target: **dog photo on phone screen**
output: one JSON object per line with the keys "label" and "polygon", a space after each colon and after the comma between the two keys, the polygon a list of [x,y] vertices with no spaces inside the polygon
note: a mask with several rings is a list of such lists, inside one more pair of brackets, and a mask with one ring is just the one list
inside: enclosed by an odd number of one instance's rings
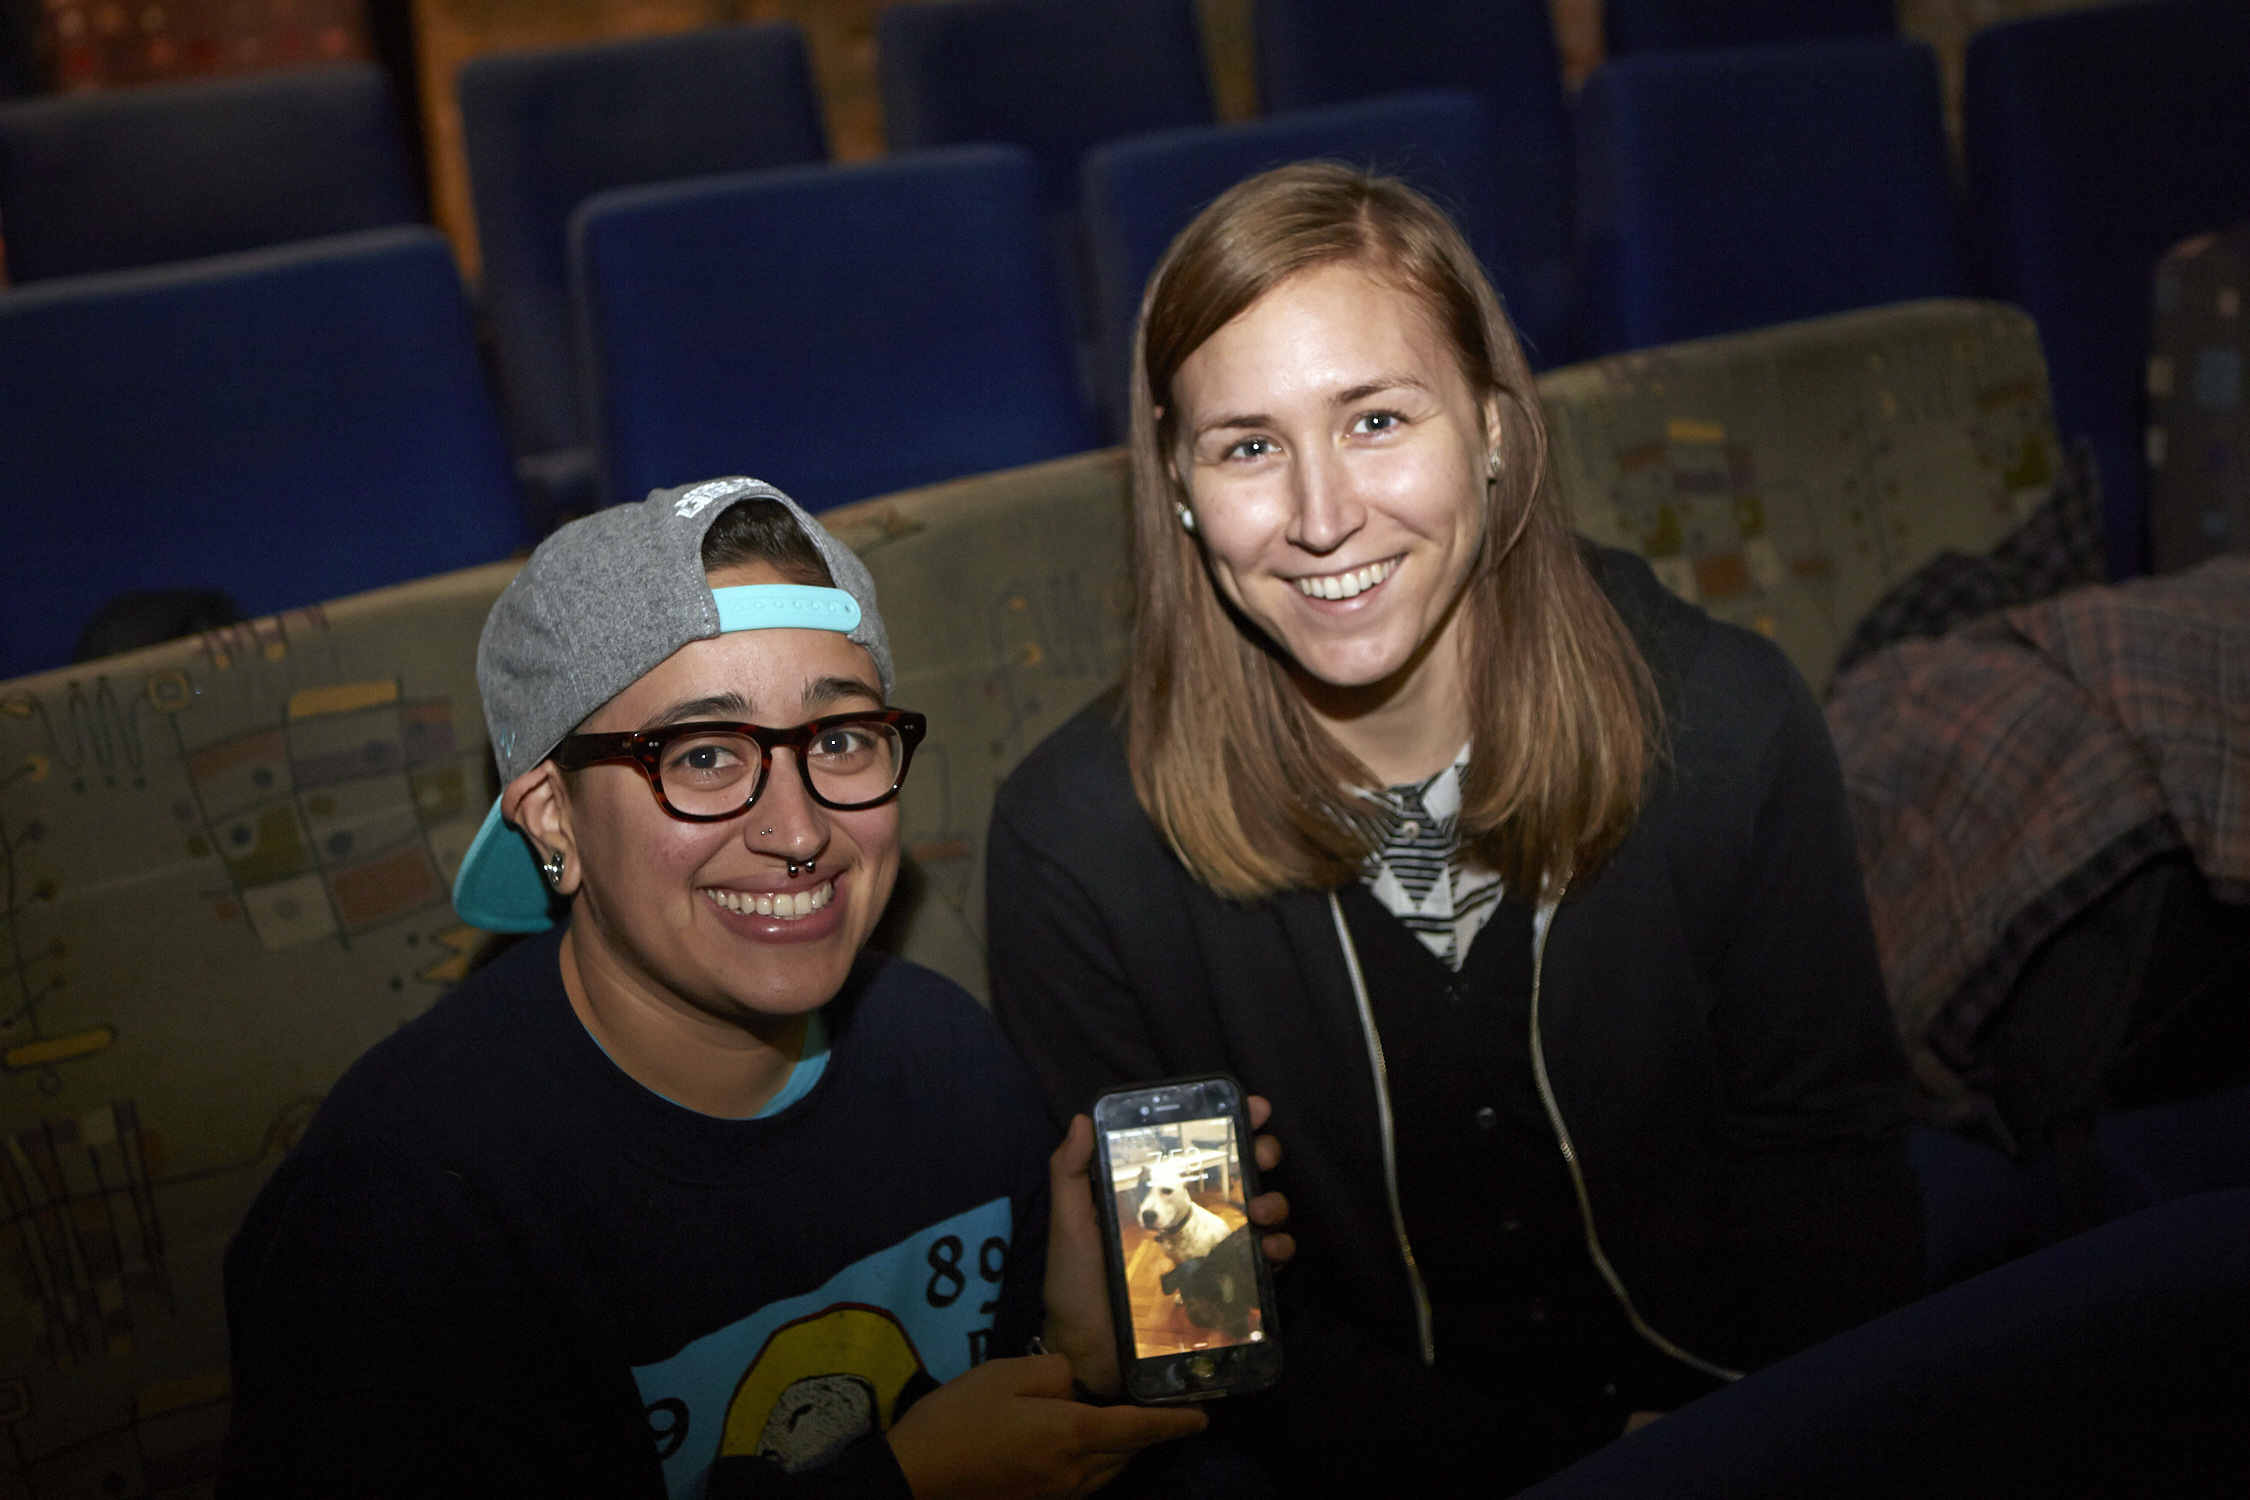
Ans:
{"label": "dog photo on phone screen", "polygon": [[1109,1132],[1110,1177],[1117,1191],[1117,1220],[1138,1359],[1262,1340],[1258,1293],[1234,1121],[1224,1116]]}

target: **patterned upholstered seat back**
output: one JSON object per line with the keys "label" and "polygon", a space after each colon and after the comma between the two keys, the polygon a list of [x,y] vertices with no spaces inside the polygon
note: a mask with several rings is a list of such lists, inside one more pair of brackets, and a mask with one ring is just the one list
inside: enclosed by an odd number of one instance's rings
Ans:
{"label": "patterned upholstered seat back", "polygon": [[1107,450],[838,508],[821,518],[865,559],[875,580],[896,661],[895,703],[928,713],[931,728],[901,797],[905,871],[878,943],[938,969],[985,998],[983,856],[985,832],[995,791],[1022,756],[1114,680],[1124,664],[1130,596],[1125,557],[1127,474],[1123,453]]}
{"label": "patterned upholstered seat back", "polygon": [[0,1312],[0,1415],[14,1441],[0,1448],[0,1495],[161,1494],[214,1473],[228,1386],[219,1258],[250,1200],[345,1066],[458,979],[479,936],[456,921],[446,897],[452,874],[489,800],[486,733],[472,672],[476,634],[513,564],[436,578],[0,686]]}
{"label": "patterned upholstered seat back", "polygon": [[1838,650],[1863,611],[1941,549],[1981,552],[2044,502],[2060,463],[2037,332],[2025,314],[2003,305],[1946,299],[1902,304],[1636,352],[1553,372],[1540,381],[1557,474],[1585,535],[1645,555],[1669,588],[1715,615],[1774,637],[1816,690],[1825,688]]}

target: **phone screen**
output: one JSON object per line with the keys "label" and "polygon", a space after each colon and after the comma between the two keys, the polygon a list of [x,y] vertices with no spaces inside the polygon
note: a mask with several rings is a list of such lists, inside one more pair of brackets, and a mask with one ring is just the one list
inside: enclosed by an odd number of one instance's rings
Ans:
{"label": "phone screen", "polygon": [[1266,1337],[1253,1252],[1255,1227],[1248,1223],[1238,1138],[1233,1117],[1225,1115],[1104,1131],[1110,1179],[1116,1193],[1119,1247],[1125,1272],[1136,1358],[1147,1359],[1263,1341]]}

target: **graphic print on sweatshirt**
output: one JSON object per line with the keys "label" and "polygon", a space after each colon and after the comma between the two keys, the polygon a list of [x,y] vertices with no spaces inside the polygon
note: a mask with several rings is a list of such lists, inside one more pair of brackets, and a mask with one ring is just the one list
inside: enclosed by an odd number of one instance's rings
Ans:
{"label": "graphic print on sweatshirt", "polygon": [[633,1369],[672,1500],[702,1496],[708,1471],[720,1455],[765,1455],[792,1473],[820,1465],[868,1431],[886,1431],[913,1400],[992,1355],[989,1343],[1012,1233],[1011,1202],[1004,1196],[932,1225],[845,1268],[810,1293],[777,1301],[688,1344],[670,1359]]}

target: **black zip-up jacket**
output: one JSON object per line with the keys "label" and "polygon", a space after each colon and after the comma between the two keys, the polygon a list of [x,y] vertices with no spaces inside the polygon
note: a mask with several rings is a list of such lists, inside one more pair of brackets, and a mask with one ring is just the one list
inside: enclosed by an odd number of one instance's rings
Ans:
{"label": "black zip-up jacket", "polygon": [[[1541,1034],[1556,1101],[1573,1137],[1602,1246],[1647,1323],[1705,1360],[1747,1371],[1912,1298],[1922,1283],[1921,1205],[1904,1148],[1908,1080],[1886,1003],[1836,759],[1820,712],[1801,678],[1772,644],[1674,599],[1638,557],[1588,549],[1588,561],[1652,666],[1666,714],[1666,754],[1637,823],[1606,867],[1567,893],[1551,923],[1544,960]],[[1367,1387],[1336,1410],[1375,1400],[1445,1409],[1452,1396],[1418,1380],[1422,1355],[1414,1291],[1387,1196],[1382,1094],[1326,894],[1308,891],[1237,904],[1200,886],[1171,853],[1132,791],[1115,695],[1095,703],[1031,753],[999,792],[988,847],[988,930],[996,1011],[1059,1119],[1119,1084],[1222,1069],[1271,1100],[1286,1159],[1269,1183],[1289,1194],[1299,1255],[1284,1277],[1283,1344],[1298,1383]],[[1522,1479],[1565,1456],[1531,1444],[1511,1465]],[[1446,1348],[1446,1308],[1433,1308],[1436,1347]]]}

